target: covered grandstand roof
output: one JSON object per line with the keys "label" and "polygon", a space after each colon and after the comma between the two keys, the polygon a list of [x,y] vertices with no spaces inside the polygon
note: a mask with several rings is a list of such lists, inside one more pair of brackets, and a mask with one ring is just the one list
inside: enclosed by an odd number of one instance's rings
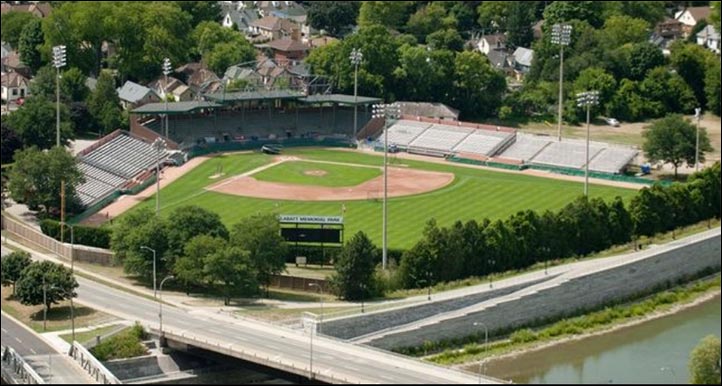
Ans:
{"label": "covered grandstand roof", "polygon": [[201,101],[184,101],[186,102],[156,103],[149,103],[137,108],[132,111],[133,114],[182,114],[205,108],[216,108],[222,106],[213,102]]}
{"label": "covered grandstand roof", "polygon": [[317,95],[312,95],[299,99],[300,102],[307,103],[336,103],[350,105],[365,105],[374,103],[378,103],[384,101],[380,98],[375,98],[371,97],[359,96],[356,99],[353,95],[337,94],[315,94]]}
{"label": "covered grandstand roof", "polygon": [[299,91],[285,90],[277,90],[275,91],[254,91],[234,92],[220,93],[206,94],[205,97],[215,101],[223,101],[227,102],[240,101],[266,100],[271,99],[297,99],[302,97],[305,95]]}

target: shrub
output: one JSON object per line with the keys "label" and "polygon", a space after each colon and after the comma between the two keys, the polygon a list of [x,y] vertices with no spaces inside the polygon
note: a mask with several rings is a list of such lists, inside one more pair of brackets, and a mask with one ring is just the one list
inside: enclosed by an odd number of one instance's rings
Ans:
{"label": "shrub", "polygon": [[510,339],[513,344],[525,343],[530,342],[537,341],[538,337],[536,333],[529,329],[522,329],[511,334]]}
{"label": "shrub", "polygon": [[89,351],[100,361],[106,361],[116,359],[131,358],[144,355],[148,352],[142,344],[140,340],[146,336],[142,326],[136,323],[135,325],[104,341]]}
{"label": "shrub", "polygon": [[[107,228],[100,228],[75,225],[73,228],[73,240],[75,244],[83,245],[100,248],[109,249],[110,245],[111,230]],[[60,241],[60,222],[49,219],[41,220],[40,226],[43,233],[59,241]],[[70,228],[66,226],[64,237],[64,242],[71,242],[71,237]]]}

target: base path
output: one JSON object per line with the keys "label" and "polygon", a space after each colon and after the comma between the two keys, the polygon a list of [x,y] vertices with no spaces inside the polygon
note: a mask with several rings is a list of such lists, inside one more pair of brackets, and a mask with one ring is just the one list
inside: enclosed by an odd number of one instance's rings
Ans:
{"label": "base path", "polygon": [[[327,201],[381,199],[383,194],[383,175],[353,187],[328,187],[260,181],[247,175],[217,183],[208,187],[207,190],[216,192],[248,197],[282,200],[311,201]],[[388,197],[398,197],[430,192],[444,187],[452,183],[455,176],[451,173],[443,173],[401,168],[388,168]]]}

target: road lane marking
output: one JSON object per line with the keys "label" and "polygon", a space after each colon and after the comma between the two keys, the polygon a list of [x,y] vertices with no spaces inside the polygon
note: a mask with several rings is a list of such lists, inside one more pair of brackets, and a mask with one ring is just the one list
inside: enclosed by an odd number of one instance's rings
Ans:
{"label": "road lane marking", "polygon": [[29,349],[33,354],[37,354],[37,352],[33,349],[31,348]]}
{"label": "road lane marking", "polygon": [[21,344],[23,343],[22,340],[18,339],[20,338],[15,337],[13,338]]}
{"label": "road lane marking", "polygon": [[3,333],[8,334],[8,332],[5,328],[1,328],[2,332]]}

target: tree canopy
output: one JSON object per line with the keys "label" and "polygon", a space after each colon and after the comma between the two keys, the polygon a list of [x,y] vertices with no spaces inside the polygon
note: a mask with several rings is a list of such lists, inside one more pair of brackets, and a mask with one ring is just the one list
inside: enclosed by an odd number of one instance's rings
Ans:
{"label": "tree canopy", "polygon": [[34,262],[22,271],[20,279],[16,282],[16,297],[23,305],[39,305],[43,304],[48,311],[52,305],[78,295],[73,291],[79,286],[69,269],[59,264],[48,261]]}
{"label": "tree canopy", "polygon": [[[696,127],[690,122],[679,115],[670,115],[655,122],[646,128],[644,134],[645,142],[643,146],[644,151],[647,156],[652,162],[661,161],[672,164],[675,169],[675,178],[677,175],[677,168],[686,162],[689,165],[694,165],[696,148]],[[713,150],[706,132],[704,128],[699,127],[699,162],[703,163],[705,159],[705,153]]]}
{"label": "tree canopy", "polygon": [[720,347],[721,343],[719,337],[712,335],[708,335],[700,341],[690,354],[689,365],[690,378],[689,382],[692,384],[720,384]]}

